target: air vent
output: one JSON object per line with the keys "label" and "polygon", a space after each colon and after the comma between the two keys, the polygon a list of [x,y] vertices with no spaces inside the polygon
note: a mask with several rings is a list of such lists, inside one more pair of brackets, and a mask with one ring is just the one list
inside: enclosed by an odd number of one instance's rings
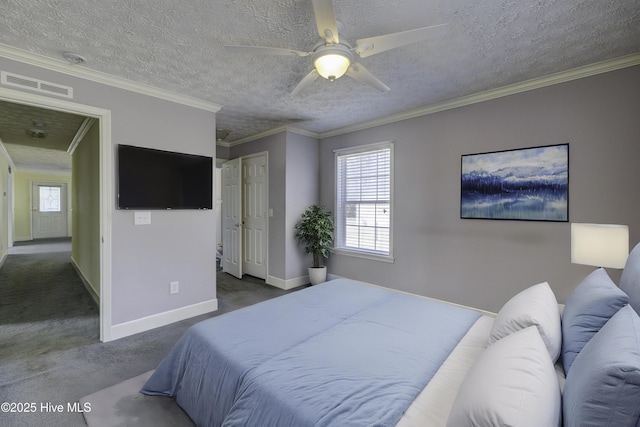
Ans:
{"label": "air vent", "polygon": [[40,93],[59,96],[71,99],[73,98],[73,87],[65,86],[28,77],[3,71],[0,71],[0,83],[3,85],[10,86],[33,91]]}

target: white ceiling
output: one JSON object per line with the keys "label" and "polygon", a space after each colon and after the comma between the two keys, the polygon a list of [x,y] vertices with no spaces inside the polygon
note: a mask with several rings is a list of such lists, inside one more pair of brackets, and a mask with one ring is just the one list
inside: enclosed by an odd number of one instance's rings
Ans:
{"label": "white ceiling", "polygon": [[332,83],[320,78],[295,98],[288,94],[312,68],[311,58],[237,54],[224,50],[224,44],[279,47],[308,51],[319,41],[310,0],[106,0],[10,0],[0,2],[0,43],[59,60],[63,52],[71,51],[88,58],[84,67],[223,105],[217,116],[217,127],[230,132],[225,142],[231,142],[288,124],[314,132],[327,132],[360,123],[610,59],[640,52],[640,2],[636,0],[545,0],[527,1],[505,0],[334,0],[335,12],[344,29],[339,35],[347,41],[443,23],[449,24],[447,36],[382,53],[359,61],[392,89],[384,94],[346,76]]}

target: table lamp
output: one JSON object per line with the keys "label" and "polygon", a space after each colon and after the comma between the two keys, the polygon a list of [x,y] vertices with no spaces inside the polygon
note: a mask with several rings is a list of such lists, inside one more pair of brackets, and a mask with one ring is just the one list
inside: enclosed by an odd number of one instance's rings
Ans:
{"label": "table lamp", "polygon": [[620,269],[624,268],[629,252],[629,237],[628,226],[624,225],[604,224],[571,223],[571,262],[575,264],[580,264],[601,267]]}

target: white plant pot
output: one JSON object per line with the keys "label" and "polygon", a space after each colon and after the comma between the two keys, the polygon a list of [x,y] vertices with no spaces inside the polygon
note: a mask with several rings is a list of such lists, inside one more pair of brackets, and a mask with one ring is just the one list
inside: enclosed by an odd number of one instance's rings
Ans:
{"label": "white plant pot", "polygon": [[308,268],[308,272],[309,278],[311,285],[315,285],[326,281],[327,271],[326,266],[322,266],[317,268],[311,267]]}

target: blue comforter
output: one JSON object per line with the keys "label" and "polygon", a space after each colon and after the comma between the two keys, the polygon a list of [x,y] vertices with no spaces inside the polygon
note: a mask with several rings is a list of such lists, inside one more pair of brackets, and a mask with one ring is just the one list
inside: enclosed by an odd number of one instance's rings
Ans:
{"label": "blue comforter", "polygon": [[197,324],[189,329],[159,366],[141,391],[147,394],[172,396],[198,426],[394,426],[460,340],[480,315],[474,311],[410,295],[339,279],[216,317]]}

